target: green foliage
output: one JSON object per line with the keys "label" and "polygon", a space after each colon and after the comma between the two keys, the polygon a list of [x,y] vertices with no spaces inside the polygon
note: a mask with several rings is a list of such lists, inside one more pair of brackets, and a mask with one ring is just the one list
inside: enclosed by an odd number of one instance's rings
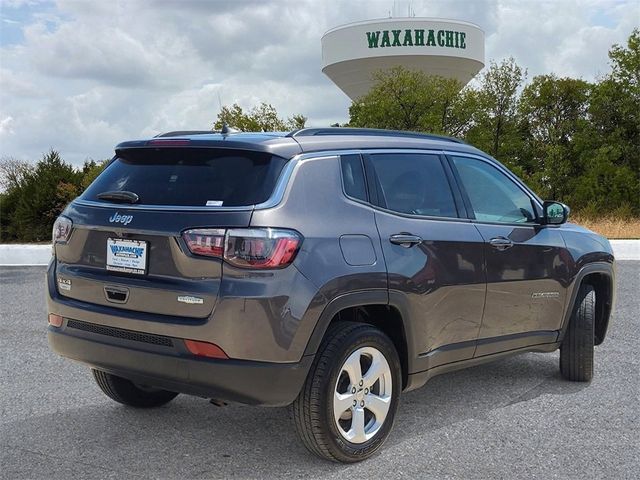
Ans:
{"label": "green foliage", "polygon": [[246,132],[285,131],[299,129],[304,127],[307,119],[304,115],[296,114],[285,121],[279,117],[275,108],[271,104],[263,103],[255,107],[250,112],[245,112],[238,104],[234,104],[230,107],[224,105],[218,114],[216,122],[214,124],[214,130],[220,130],[224,124],[230,127]]}
{"label": "green foliage", "polygon": [[0,243],[17,239],[16,233],[12,219],[19,197],[19,190],[11,189],[0,194]]}
{"label": "green foliage", "polygon": [[573,187],[572,180],[581,173],[580,155],[575,139],[586,126],[590,85],[584,81],[568,78],[558,78],[553,75],[536,76],[531,83],[525,87],[521,95],[519,108],[524,138],[523,150],[526,156],[523,160],[525,170],[533,188],[537,190],[541,196],[571,203],[569,193]]}
{"label": "green foliage", "polygon": [[421,72],[408,70],[403,67],[396,67],[388,71],[376,74],[376,83],[370,92],[353,103],[349,110],[350,118],[349,127],[383,128],[396,130],[425,131],[441,134],[451,134],[463,132],[469,121],[467,104],[463,103],[459,94],[463,84],[454,79],[446,79],[442,77],[425,75]]}
{"label": "green foliage", "polygon": [[[527,72],[517,65],[512,57],[498,63],[492,61],[480,80],[480,87],[477,93],[478,102],[474,124],[466,136],[468,141],[495,157],[504,157],[510,159],[518,153],[521,148],[520,136],[517,126],[518,122],[517,113],[519,102],[518,92],[523,83]],[[509,166],[517,167],[517,163]]]}
{"label": "green foliage", "polygon": [[399,67],[376,74],[376,84],[367,95],[353,102],[350,108],[350,126],[442,133],[459,137],[494,156],[527,182],[541,197],[566,202],[576,211],[640,215],[640,33],[637,28],[631,33],[626,46],[615,45],[610,49],[611,73],[594,84],[571,78],[560,78],[552,74],[536,76],[525,86],[526,72],[510,58],[498,63],[492,61],[476,87],[468,86],[461,90],[458,82]]}
{"label": "green foliage", "polygon": [[640,213],[640,32],[635,28],[628,40],[626,48],[614,44],[609,53],[612,69],[611,73],[592,87],[587,112],[588,121],[584,122],[580,134],[576,136],[575,143],[580,156],[579,165],[581,169],[575,172],[571,201],[580,206],[588,204],[593,208],[603,211],[615,210],[621,214],[629,211],[636,215]]}
{"label": "green foliage", "polygon": [[0,181],[5,191],[0,196],[0,241],[42,242],[50,239],[53,223],[68,203],[81,193],[102,170],[108,161],[86,161],[82,169],[76,169],[61,159],[57,151],[51,150],[34,166],[25,162],[21,162],[11,159],[3,159],[0,163]]}
{"label": "green foliage", "polygon": [[81,172],[82,176],[80,184],[81,189],[85,190],[105,168],[109,161],[107,160],[100,161],[88,160],[84,164]]}
{"label": "green foliage", "polygon": [[[609,53],[612,72],[593,84],[577,79],[545,75],[536,76],[525,86],[526,72],[511,57],[499,63],[491,62],[476,88],[469,86],[462,89],[459,82],[399,68],[377,74],[375,87],[368,94],[351,105],[349,126],[419,131],[445,134],[460,137],[497,158],[528,183],[544,198],[563,201],[586,217],[599,218],[606,214],[627,218],[640,216],[640,30],[635,28],[625,46],[613,45]],[[51,150],[35,165],[10,158],[0,159],[0,241],[49,241],[53,222],[68,203],[85,189],[105,167],[107,162],[86,161],[81,169],[76,169],[62,160],[57,152]],[[297,114],[285,120],[280,118],[272,104],[262,103],[246,113],[238,104],[222,107],[213,128],[220,129],[223,124],[245,131],[283,131],[303,128],[308,118]]]}
{"label": "green foliage", "polygon": [[288,129],[295,130],[305,128],[308,118],[301,114],[295,114],[287,120],[287,125]]}
{"label": "green foliage", "polygon": [[640,30],[636,27],[631,34],[627,42],[627,49],[617,44],[613,45],[609,53],[609,56],[611,60],[612,70],[610,77],[623,88],[628,91],[633,92],[637,101],[640,93]]}
{"label": "green foliage", "polygon": [[50,237],[52,225],[56,218],[68,203],[80,193],[79,185],[82,175],[62,160],[57,152],[50,150],[36,165],[35,169],[26,176],[24,183],[20,189],[20,194],[12,216],[12,222],[16,237],[23,241],[32,242],[46,241]]}

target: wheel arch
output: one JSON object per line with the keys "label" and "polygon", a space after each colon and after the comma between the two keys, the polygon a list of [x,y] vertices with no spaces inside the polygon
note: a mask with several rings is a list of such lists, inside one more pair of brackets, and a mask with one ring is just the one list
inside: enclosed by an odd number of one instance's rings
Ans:
{"label": "wheel arch", "polygon": [[328,303],[321,314],[305,350],[305,355],[315,354],[330,325],[337,322],[346,321],[370,324],[384,332],[391,340],[398,353],[402,369],[403,389],[407,386],[408,376],[411,370],[412,359],[414,353],[409,340],[411,336],[409,319],[405,309],[401,306],[390,303],[388,293],[386,289],[373,290],[347,293],[339,296]]}
{"label": "wheel arch", "polygon": [[595,309],[595,345],[600,345],[605,339],[613,306],[613,281],[611,277],[604,273],[600,272],[594,272],[586,275],[583,279],[581,284],[591,285],[595,291],[596,302]]}
{"label": "wheel arch", "polygon": [[585,284],[590,285],[594,288],[596,300],[595,341],[595,345],[600,345],[605,339],[614,305],[615,301],[615,268],[613,264],[609,263],[601,263],[596,263],[587,265],[578,272],[574,281],[570,299],[567,307],[559,341],[563,339],[577,300],[577,295],[581,285]]}

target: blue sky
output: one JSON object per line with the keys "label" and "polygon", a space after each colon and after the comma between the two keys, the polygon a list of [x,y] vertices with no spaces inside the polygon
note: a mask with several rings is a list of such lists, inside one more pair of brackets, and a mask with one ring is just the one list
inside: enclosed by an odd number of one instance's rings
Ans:
{"label": "blue sky", "polygon": [[[0,157],[12,157],[35,161],[50,148],[58,149],[65,159],[79,165],[87,158],[101,159],[110,157],[117,142],[170,130],[210,128],[219,108],[218,97],[225,104],[236,102],[247,109],[262,101],[271,102],[284,117],[299,112],[309,117],[308,125],[321,126],[348,120],[349,99],[320,72],[320,37],[328,29],[348,22],[387,17],[394,1],[250,0],[223,1],[189,0],[60,0],[56,1],[0,0]],[[502,0],[433,0],[410,2],[417,16],[463,19],[480,25],[486,31],[486,61],[512,57],[532,75],[551,73],[593,80],[609,71],[607,53],[612,43],[624,43],[634,26],[640,25],[640,1],[586,0],[526,1]],[[409,2],[396,0],[397,12],[405,12]]]}

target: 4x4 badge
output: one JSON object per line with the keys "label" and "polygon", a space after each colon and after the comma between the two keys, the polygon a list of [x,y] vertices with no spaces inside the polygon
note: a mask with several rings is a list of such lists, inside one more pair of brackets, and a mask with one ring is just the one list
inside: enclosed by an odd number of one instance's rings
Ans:
{"label": "4x4 badge", "polygon": [[63,278],[58,276],[57,280],[58,284],[58,288],[61,290],[70,291],[72,287],[72,283],[70,279]]}

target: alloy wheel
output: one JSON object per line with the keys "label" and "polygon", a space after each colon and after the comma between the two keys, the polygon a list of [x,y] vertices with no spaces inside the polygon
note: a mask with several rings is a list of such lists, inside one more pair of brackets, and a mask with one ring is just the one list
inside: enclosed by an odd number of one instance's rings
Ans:
{"label": "alloy wheel", "polygon": [[335,385],[333,403],[333,410],[335,422],[342,437],[352,443],[359,444],[365,442],[374,436],[383,425],[389,411],[392,397],[392,375],[388,361],[380,351],[372,347],[362,347],[353,352],[346,360],[342,366]]}

